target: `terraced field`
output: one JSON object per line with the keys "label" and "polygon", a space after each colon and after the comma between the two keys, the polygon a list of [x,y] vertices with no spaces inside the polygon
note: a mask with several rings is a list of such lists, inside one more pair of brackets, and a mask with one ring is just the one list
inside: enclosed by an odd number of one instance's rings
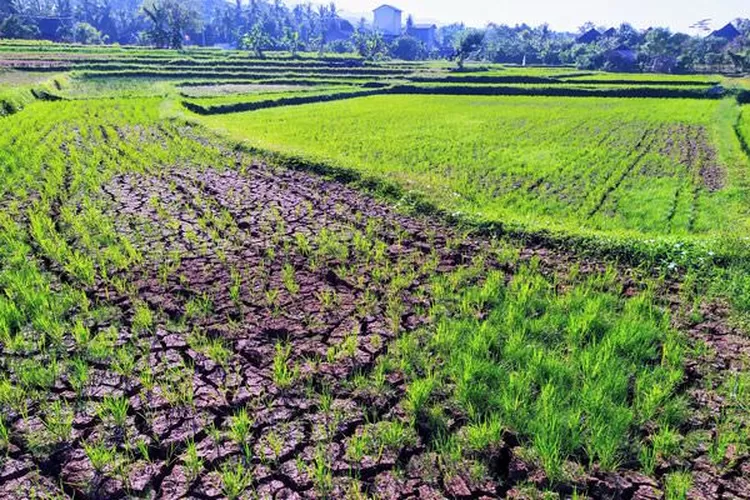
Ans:
{"label": "terraced field", "polygon": [[[750,490],[750,370],[747,187],[750,117],[733,93],[707,94],[715,78],[582,74],[571,68],[492,68],[456,76],[444,64],[368,63],[349,57],[291,59],[279,53],[257,62],[240,53],[200,50],[179,53],[132,48],[64,46],[3,41],[0,100],[6,104],[0,137],[0,498],[747,498]],[[224,79],[230,65],[261,75],[270,65],[303,77]],[[595,90],[605,98],[501,94]],[[453,81],[476,76],[545,79],[546,83]],[[664,99],[615,97],[625,88],[668,92]],[[355,74],[325,84],[325,70],[342,65]],[[164,74],[134,79],[121,73],[154,67]],[[200,77],[184,75],[187,67],[199,67]]]}
{"label": "terraced field", "polygon": [[202,122],[246,140],[252,146],[352,168],[373,176],[385,176],[410,189],[424,192],[442,208],[501,221],[514,221],[533,226],[682,235],[744,233],[748,229],[745,203],[747,161],[737,146],[723,149],[713,138],[732,132],[720,113],[738,114],[738,106],[712,100],[648,100],[517,97],[376,96],[338,102],[207,117]]}

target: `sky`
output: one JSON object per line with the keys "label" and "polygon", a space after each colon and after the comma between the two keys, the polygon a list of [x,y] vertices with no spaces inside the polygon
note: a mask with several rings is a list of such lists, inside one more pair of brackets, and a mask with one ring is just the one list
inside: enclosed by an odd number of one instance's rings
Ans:
{"label": "sky", "polygon": [[[481,27],[490,22],[512,25],[525,22],[530,25],[537,25],[547,22],[551,28],[560,31],[577,31],[578,27],[590,20],[597,25],[615,26],[627,21],[642,30],[650,26],[667,26],[674,30],[695,34],[689,27],[700,19],[711,18],[711,27],[716,30],[737,17],[750,17],[750,0],[387,0],[387,3],[404,11],[404,22],[407,14],[412,14],[416,22],[434,22],[444,24],[462,21],[470,26]],[[384,0],[335,0],[336,5],[349,17],[365,16],[369,21],[372,17],[371,10],[382,4]]]}

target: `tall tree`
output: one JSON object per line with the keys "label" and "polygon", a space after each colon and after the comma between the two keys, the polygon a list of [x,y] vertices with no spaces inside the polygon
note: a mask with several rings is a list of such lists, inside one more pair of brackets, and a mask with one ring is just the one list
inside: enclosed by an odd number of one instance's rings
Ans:
{"label": "tall tree", "polygon": [[17,13],[16,7],[13,0],[0,0],[0,27],[12,16]]}
{"label": "tall tree", "polygon": [[481,49],[485,34],[483,31],[475,30],[468,30],[460,36],[455,46],[455,52],[454,57],[457,63],[459,69],[463,69],[466,60]]}
{"label": "tall tree", "polygon": [[179,0],[147,0],[142,7],[144,13],[151,23],[148,33],[152,43],[158,47],[164,48],[181,49],[188,30],[194,29],[200,25],[199,17],[194,4]]}

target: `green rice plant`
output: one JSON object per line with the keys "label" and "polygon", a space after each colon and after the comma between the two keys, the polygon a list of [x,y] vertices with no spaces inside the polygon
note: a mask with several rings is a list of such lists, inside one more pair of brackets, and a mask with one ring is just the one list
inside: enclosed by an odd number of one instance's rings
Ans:
{"label": "green rice plant", "polygon": [[[40,314],[34,318],[33,322],[34,328],[43,333],[41,341],[44,345],[59,347],[62,343],[65,331],[65,325],[60,321],[46,314]],[[2,326],[2,322],[0,319],[0,338],[5,338],[5,344],[13,344],[14,339],[7,336],[9,332],[4,334]],[[1,318],[2,313],[0,313]]]}
{"label": "green rice plant", "polygon": [[223,465],[219,474],[222,486],[222,493],[230,500],[238,499],[252,484],[253,480],[252,472],[248,470],[244,464],[240,461],[233,464],[227,463]]}
{"label": "green rice plant", "polygon": [[[748,438],[750,438],[750,432],[744,424],[741,416],[735,416],[731,414],[724,414],[716,424],[715,432],[708,448],[708,454],[714,464],[719,465],[731,466],[736,461],[736,457],[741,456],[748,451]],[[740,409],[739,415],[743,414],[744,410]],[[729,452],[731,448],[731,455]]]}
{"label": "green rice plant", "polygon": [[69,253],[67,262],[64,267],[66,271],[81,281],[85,285],[90,286],[94,285],[96,278],[96,267],[94,261],[89,256],[74,250],[73,252]]}
{"label": "green rice plant", "polygon": [[402,422],[396,421],[387,421],[379,423],[374,432],[374,440],[381,446],[391,449],[401,449],[414,443],[415,439],[414,431]]}
{"label": "green rice plant", "polygon": [[99,405],[97,411],[100,418],[105,421],[110,421],[117,427],[123,430],[126,424],[128,413],[130,409],[130,404],[127,398],[123,396],[105,396],[101,403]]}
{"label": "green rice plant", "polygon": [[274,463],[278,461],[281,457],[284,446],[284,440],[282,436],[274,431],[270,431],[265,438],[266,444],[273,454]]}
{"label": "green rice plant", "polygon": [[233,353],[226,347],[224,340],[220,338],[214,338],[209,340],[205,348],[206,355],[213,361],[225,368],[226,368]]}
{"label": "green rice plant", "polygon": [[249,442],[249,438],[253,430],[254,422],[249,415],[246,408],[242,408],[231,417],[229,425],[229,433],[230,437],[242,450],[248,462],[252,457],[252,450]]}
{"label": "green rice plant", "polygon": [[135,371],[136,365],[136,357],[129,346],[124,346],[116,350],[115,358],[112,366],[115,372],[126,378],[132,377]]}
{"label": "green rice plant", "polygon": [[333,310],[338,306],[340,302],[340,298],[336,290],[325,289],[315,293],[317,299],[320,303],[323,311],[329,312]]}
{"label": "green rice plant", "polygon": [[139,333],[149,331],[153,328],[153,321],[154,323],[153,314],[146,304],[140,303],[135,305],[135,308],[132,320],[132,327],[134,331]]}
{"label": "green rice plant", "polygon": [[214,306],[212,301],[208,295],[200,295],[202,296],[192,298],[184,305],[184,317],[187,321],[206,317],[214,310]]}
{"label": "green rice plant", "polygon": [[[742,198],[741,175],[732,175],[723,191],[699,196],[701,203],[695,207],[688,195],[701,188],[701,180],[664,147],[670,140],[670,133],[688,126],[708,149],[720,152],[720,156],[742,160],[728,140],[714,137],[732,138],[732,120],[716,121],[713,117],[737,115],[721,101],[693,100],[509,97],[490,96],[384,95],[333,102],[203,117],[199,121],[236,139],[250,141],[255,148],[315,163],[333,164],[397,186],[404,192],[418,191],[428,202],[450,213],[461,213],[484,220],[510,222],[525,228],[554,228],[577,234],[593,231],[612,235],[637,234],[662,235],[733,234],[737,224],[748,226],[738,199]],[[412,123],[428,123],[418,141],[410,131]],[[330,126],[320,135],[313,126],[322,119]],[[643,142],[644,131],[652,142]]]}
{"label": "green rice plant", "polygon": [[312,253],[312,247],[309,240],[305,234],[298,231],[295,235],[295,242],[297,249],[302,256],[309,257]]}
{"label": "green rice plant", "polygon": [[654,451],[657,457],[664,458],[674,455],[679,449],[681,437],[678,432],[666,426],[653,435],[651,437]]}
{"label": "green rice plant", "polygon": [[687,500],[689,491],[692,486],[692,475],[688,472],[676,472],[666,475],[664,479],[665,491],[665,500]]}
{"label": "green rice plant", "polygon": [[397,295],[392,295],[387,299],[387,303],[385,312],[390,324],[392,331],[397,332],[400,330],[402,318],[405,311],[405,306],[401,297]]}
{"label": "green rice plant", "polygon": [[92,443],[84,442],[83,447],[87,457],[90,461],[95,471],[101,474],[110,466],[114,463],[116,455],[115,451],[102,442]]}
{"label": "green rice plant", "polygon": [[142,459],[146,461],[147,463],[151,463],[152,461],[148,443],[142,438],[136,441],[136,448]]}
{"label": "green rice plant", "polygon": [[8,452],[10,445],[10,431],[6,425],[4,419],[0,416],[0,448]]}
{"label": "green rice plant", "polygon": [[145,366],[141,371],[139,375],[138,379],[141,384],[146,392],[153,390],[156,384],[153,371],[150,366]]}
{"label": "green rice plant", "polygon": [[191,439],[187,442],[183,458],[183,462],[186,469],[188,480],[191,482],[195,480],[203,469],[204,464],[203,460],[199,457],[196,445],[194,440]]}
{"label": "green rice plant", "polygon": [[80,398],[90,379],[90,368],[85,359],[78,357],[72,359],[68,366],[69,368],[68,380],[71,386]]}
{"label": "green rice plant", "polygon": [[229,292],[230,298],[235,305],[238,306],[240,302],[241,288],[241,275],[234,268],[230,274],[231,284],[229,288]]}
{"label": "green rice plant", "polygon": [[337,234],[327,228],[323,228],[317,235],[315,241],[315,245],[318,255],[324,260],[331,260],[341,263],[347,261],[349,256],[349,250],[345,243],[341,241]]}
{"label": "green rice plant", "polygon": [[44,423],[45,427],[57,442],[65,442],[71,439],[73,427],[73,420],[74,416],[72,410],[60,401],[56,401],[47,407],[45,412]]}
{"label": "green rice plant", "polygon": [[44,390],[49,390],[55,383],[59,374],[60,366],[56,358],[52,358],[46,364],[42,365],[31,359],[21,361],[16,368],[16,375],[24,388],[30,389],[34,388]]}
{"label": "green rice plant", "polygon": [[[407,375],[407,391],[402,403],[416,424],[438,436],[446,432],[444,407],[458,406],[469,423],[460,430],[462,453],[481,453],[491,450],[505,429],[521,438],[553,482],[565,479],[565,463],[572,458],[585,457],[590,465],[611,471],[632,458],[633,449],[626,445],[648,421],[659,431],[650,438],[657,447],[642,445],[640,459],[645,469],[653,466],[657,458],[675,455],[679,450],[664,443],[684,417],[677,389],[684,377],[681,369],[684,353],[680,338],[671,330],[665,314],[653,305],[653,297],[647,294],[625,300],[607,276],[580,277],[561,291],[555,284],[555,278],[545,276],[532,265],[519,268],[509,283],[501,273],[489,273],[475,285],[470,284],[476,270],[471,269],[436,281],[438,301],[432,311],[433,323],[424,332],[400,337],[389,352],[390,363]],[[437,386],[444,401],[433,405],[431,397]]]}
{"label": "green rice plant", "polygon": [[457,474],[459,465],[461,461],[464,452],[462,444],[456,435],[445,432],[440,432],[432,442],[432,446],[437,454],[440,461],[441,465],[449,476]]}
{"label": "green rice plant", "polygon": [[317,446],[312,462],[308,469],[308,473],[312,480],[316,493],[321,497],[327,497],[333,488],[333,474],[329,459],[328,454],[323,446]]}
{"label": "green rice plant", "polygon": [[114,355],[115,349],[115,343],[117,340],[117,329],[113,326],[96,333],[88,343],[88,347],[86,353],[91,360],[98,361],[103,361],[108,359]]}
{"label": "green rice plant", "polygon": [[339,355],[345,357],[354,357],[356,353],[359,346],[360,332],[360,328],[358,324],[357,326],[344,336],[343,340],[338,347]]}
{"label": "green rice plant", "polygon": [[362,432],[354,435],[348,441],[346,449],[346,458],[356,466],[360,464],[373,445],[372,440],[367,431]]}
{"label": "green rice plant", "polygon": [[6,378],[0,378],[0,404],[17,411],[23,409],[28,396],[27,389],[20,385],[16,385]]}
{"label": "green rice plant", "polygon": [[334,399],[333,395],[328,387],[325,387],[323,391],[319,394],[318,405],[319,409],[323,414],[327,415],[331,413],[333,406]]}
{"label": "green rice plant", "polygon": [[502,442],[502,435],[504,431],[504,427],[497,416],[492,416],[485,419],[480,422],[467,425],[464,429],[466,445],[469,449],[477,451],[482,451],[490,449],[498,445]]}
{"label": "green rice plant", "polygon": [[296,279],[296,275],[294,267],[290,263],[286,263],[282,269],[282,281],[286,290],[293,296],[297,295],[300,289],[300,286]]}
{"label": "green rice plant", "polygon": [[265,291],[265,297],[266,303],[270,308],[275,309],[277,308],[280,294],[279,290],[274,289]]}
{"label": "green rice plant", "polygon": [[639,449],[638,460],[644,473],[649,476],[653,476],[657,465],[657,453],[654,447],[648,443],[640,443]]}
{"label": "green rice plant", "polygon": [[406,408],[410,414],[413,420],[417,420],[422,416],[434,390],[436,383],[434,378],[424,378],[415,380],[408,386],[406,393]]}
{"label": "green rice plant", "polygon": [[554,480],[560,479],[563,471],[562,467],[567,455],[571,451],[567,442],[568,437],[566,434],[568,425],[566,421],[569,416],[565,414],[560,414],[558,410],[559,402],[555,387],[551,385],[547,385],[542,388],[540,397],[537,403],[538,409],[538,415],[532,424],[534,435],[533,439],[534,447],[547,474]]}
{"label": "green rice plant", "polygon": [[171,406],[180,406],[188,408],[193,407],[195,394],[193,380],[195,373],[195,368],[193,364],[186,363],[181,366],[175,366],[168,369],[158,382],[159,387],[163,395]]}
{"label": "green rice plant", "polygon": [[272,374],[274,383],[279,388],[284,389],[289,388],[299,376],[299,369],[297,365],[290,366],[290,358],[292,346],[289,344],[277,343],[275,347],[275,354],[273,360],[273,370]]}

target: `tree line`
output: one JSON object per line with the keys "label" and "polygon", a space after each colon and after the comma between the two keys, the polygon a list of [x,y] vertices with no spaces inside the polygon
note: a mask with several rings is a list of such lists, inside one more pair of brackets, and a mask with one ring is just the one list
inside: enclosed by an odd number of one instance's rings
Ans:
{"label": "tree line", "polygon": [[[411,17],[407,21],[404,36],[389,40],[370,28],[365,18],[354,24],[341,17],[335,3],[317,5],[310,3],[289,6],[278,0],[0,0],[0,38],[41,39],[89,44],[116,43],[180,49],[187,45],[221,45],[246,49],[261,57],[268,50],[335,52],[353,52],[370,59],[394,58],[412,60],[435,58],[454,58],[461,67],[466,59],[503,63],[556,65],[573,64],[580,68],[632,71],[688,72],[698,70],[750,70],[750,20],[738,19],[733,23],[739,34],[731,39],[714,36],[692,36],[660,27],[638,30],[626,23],[614,28],[599,27],[597,39],[581,41],[578,36],[598,27],[588,23],[577,33],[555,32],[546,25],[541,26],[490,24],[482,30],[470,29],[459,23],[438,28],[435,43],[428,46],[410,34]],[[704,21],[696,26],[709,31]]]}

